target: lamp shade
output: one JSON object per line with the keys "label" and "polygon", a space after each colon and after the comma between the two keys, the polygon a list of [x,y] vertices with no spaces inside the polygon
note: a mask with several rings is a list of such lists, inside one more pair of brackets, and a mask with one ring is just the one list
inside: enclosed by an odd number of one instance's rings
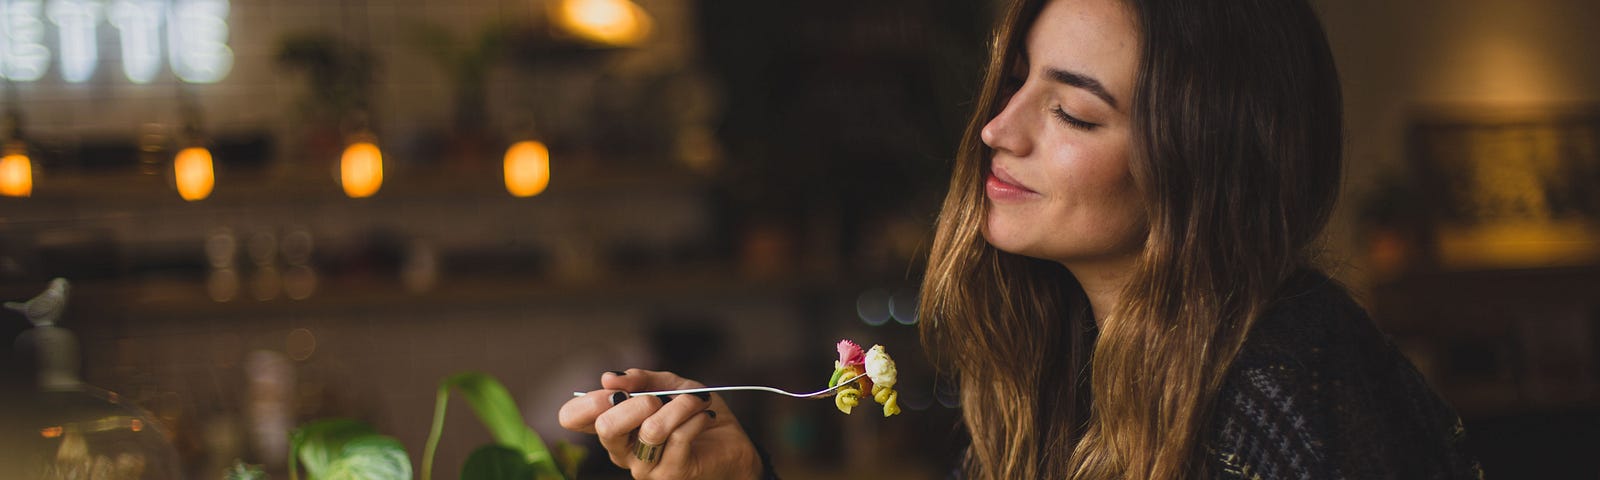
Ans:
{"label": "lamp shade", "polygon": [[341,184],[346,195],[352,198],[364,198],[374,195],[381,187],[383,180],[383,167],[381,150],[374,144],[367,141],[361,141],[350,144],[345,150],[341,158],[340,171]]}
{"label": "lamp shade", "polygon": [[191,147],[182,150],[175,156],[173,165],[175,185],[180,195],[184,200],[193,202],[207,198],[213,191],[215,180],[212,156],[208,149],[201,147]]}
{"label": "lamp shade", "polygon": [[504,160],[505,185],[508,192],[517,197],[530,197],[542,193],[548,185],[550,178],[549,152],[545,145],[536,141],[522,141],[514,144],[507,150]]}

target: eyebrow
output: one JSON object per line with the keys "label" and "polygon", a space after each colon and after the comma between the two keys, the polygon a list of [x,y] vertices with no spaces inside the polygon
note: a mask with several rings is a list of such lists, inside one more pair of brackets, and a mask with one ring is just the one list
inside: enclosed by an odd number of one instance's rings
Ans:
{"label": "eyebrow", "polygon": [[1115,97],[1110,94],[1100,81],[1087,75],[1062,69],[1050,68],[1046,71],[1051,80],[1070,86],[1081,88],[1100,98],[1114,108],[1118,108],[1118,103]]}

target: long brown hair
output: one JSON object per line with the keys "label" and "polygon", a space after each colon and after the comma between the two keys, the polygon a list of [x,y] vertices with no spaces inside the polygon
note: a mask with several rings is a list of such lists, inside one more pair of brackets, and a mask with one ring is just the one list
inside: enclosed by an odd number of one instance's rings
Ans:
{"label": "long brown hair", "polygon": [[1315,242],[1335,203],[1341,177],[1342,115],[1337,73],[1320,22],[1305,0],[1125,0],[1141,32],[1141,59],[1131,112],[1134,124],[1130,168],[1148,215],[1148,236],[1118,306],[1097,332],[1084,293],[1070,272],[1057,263],[1000,252],[982,238],[987,204],[982,185],[992,152],[979,139],[981,128],[1005,106],[1001,92],[1008,66],[1018,61],[1024,36],[1047,0],[1017,0],[1006,9],[996,30],[984,82],[962,142],[939,220],[922,289],[923,340],[934,361],[959,379],[964,418],[971,441],[965,468],[974,479],[1101,478],[1187,478],[1200,467],[1197,439],[1216,391],[1252,325],[1291,275],[1310,264]]}

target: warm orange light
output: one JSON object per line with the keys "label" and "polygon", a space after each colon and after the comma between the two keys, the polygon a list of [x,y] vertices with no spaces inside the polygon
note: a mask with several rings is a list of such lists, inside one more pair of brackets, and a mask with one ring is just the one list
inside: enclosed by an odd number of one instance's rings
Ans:
{"label": "warm orange light", "polygon": [[41,436],[44,438],[57,438],[61,436],[64,430],[62,426],[53,426],[41,429]]}
{"label": "warm orange light", "polygon": [[181,197],[187,201],[197,201],[207,198],[213,190],[215,178],[211,153],[207,149],[200,147],[192,147],[179,151],[174,160],[174,177],[177,189]]}
{"label": "warm orange light", "polygon": [[548,185],[550,178],[549,152],[545,145],[536,141],[521,141],[511,146],[506,153],[504,160],[505,185],[509,193],[517,197],[530,197],[542,193]]}
{"label": "warm orange light", "polygon": [[352,198],[363,198],[371,196],[380,189],[383,179],[383,168],[381,151],[376,145],[370,142],[363,141],[350,144],[344,152],[341,159],[341,183],[346,194]]}
{"label": "warm orange light", "polygon": [[27,197],[31,195],[33,184],[31,162],[27,155],[19,153],[13,153],[0,158],[0,195],[14,197]]}
{"label": "warm orange light", "polygon": [[135,432],[139,432],[143,430],[143,422],[139,419],[136,418],[131,420],[129,425],[131,430]]}
{"label": "warm orange light", "polygon": [[560,3],[559,21],[567,31],[584,39],[610,45],[626,46],[638,44],[647,36],[651,27],[651,20],[642,8],[628,0],[565,0]]}

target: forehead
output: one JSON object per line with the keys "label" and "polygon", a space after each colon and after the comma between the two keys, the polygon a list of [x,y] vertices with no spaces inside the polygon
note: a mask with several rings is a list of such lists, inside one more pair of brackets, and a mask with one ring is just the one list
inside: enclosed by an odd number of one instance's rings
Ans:
{"label": "forehead", "polygon": [[1139,37],[1132,13],[1124,2],[1117,0],[1049,0],[1029,30],[1026,39],[1027,56],[1032,68],[1048,67],[1071,70],[1095,77],[1116,95],[1124,96],[1131,90],[1139,53],[1138,45]]}

